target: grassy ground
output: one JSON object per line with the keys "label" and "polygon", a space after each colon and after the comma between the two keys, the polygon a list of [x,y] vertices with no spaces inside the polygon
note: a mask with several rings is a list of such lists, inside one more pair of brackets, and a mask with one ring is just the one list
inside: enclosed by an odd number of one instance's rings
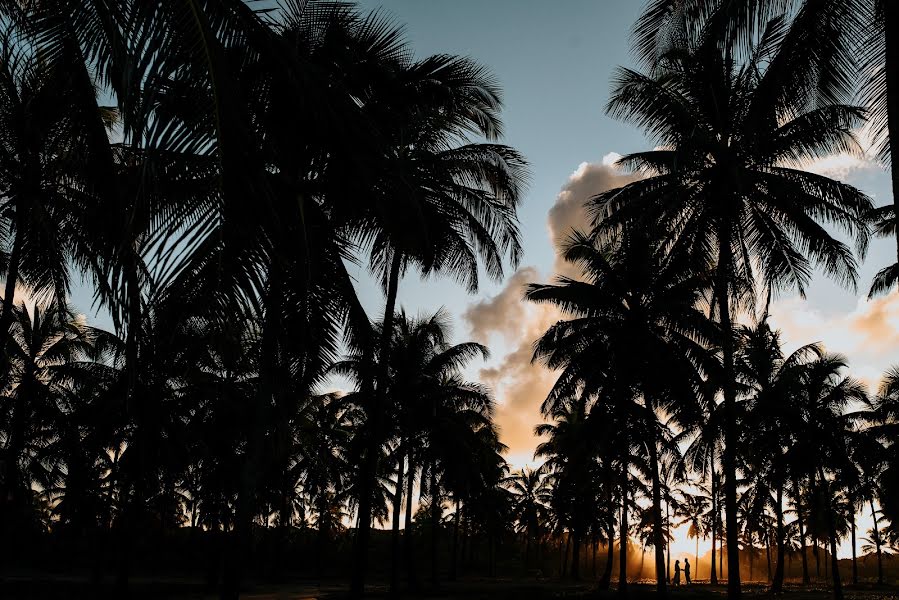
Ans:
{"label": "grassy ground", "polygon": [[[416,599],[453,600],[611,600],[617,597],[616,590],[598,591],[589,583],[581,583],[511,579],[474,579],[442,585],[437,589],[404,597]],[[110,588],[99,592],[84,579],[75,577],[71,578],[3,577],[0,581],[0,598],[9,600],[51,598],[55,600],[109,598],[122,598]],[[328,584],[321,586],[311,583],[298,582],[284,585],[258,585],[240,596],[249,600],[346,600],[347,586],[339,584]],[[138,599],[209,600],[216,598],[199,581],[172,578],[168,579],[137,579],[132,582],[129,597]],[[670,590],[673,600],[725,600],[727,587],[697,583],[691,586],[683,586]],[[899,598],[899,587],[891,586],[880,587],[867,585],[851,586],[845,588],[846,600],[883,600]],[[786,584],[784,596],[786,600],[823,600],[833,597],[829,588]],[[629,600],[656,598],[654,587],[650,582],[630,583]],[[767,586],[762,584],[748,584],[743,587],[745,598],[768,596]],[[386,588],[375,586],[370,589],[369,598],[389,598]]]}

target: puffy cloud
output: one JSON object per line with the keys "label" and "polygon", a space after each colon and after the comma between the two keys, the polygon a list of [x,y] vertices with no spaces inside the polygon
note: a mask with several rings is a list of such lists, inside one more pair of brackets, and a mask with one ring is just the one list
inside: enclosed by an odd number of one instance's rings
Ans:
{"label": "puffy cloud", "polygon": [[855,308],[847,313],[827,314],[809,307],[806,301],[796,297],[775,301],[772,305],[772,323],[782,331],[789,351],[805,343],[820,342],[831,352],[839,352],[848,358],[852,375],[863,381],[871,391],[875,391],[883,372],[899,357],[899,293],[893,292],[889,295],[873,299],[859,298]]}
{"label": "puffy cloud", "polygon": [[479,301],[470,305],[463,314],[463,318],[470,326],[472,335],[477,339],[487,341],[491,333],[497,332],[502,334],[508,341],[515,341],[521,334],[521,328],[526,322],[526,306],[523,301],[525,286],[529,283],[539,281],[539,275],[537,269],[531,265],[519,269],[510,277],[505,286],[499,294]]}
{"label": "puffy cloud", "polygon": [[[554,383],[556,374],[531,361],[534,342],[554,323],[563,317],[555,307],[527,304],[523,299],[525,284],[541,281],[540,272],[531,265],[517,270],[498,294],[471,304],[463,315],[475,339],[487,343],[492,336],[499,336],[512,349],[498,361],[480,371],[480,379],[493,389],[498,399],[497,420],[502,441],[509,447],[508,460],[516,467],[530,462],[537,440],[533,433],[534,426],[542,421],[540,406]],[[584,205],[592,196],[635,180],[635,176],[621,173],[613,166],[619,155],[610,152],[600,163],[583,163],[569,176],[548,213],[548,234],[554,250],[559,248],[573,228],[586,229],[590,220]],[[577,275],[557,257],[553,267],[556,274]]]}
{"label": "puffy cloud", "polygon": [[495,390],[500,401],[497,412],[497,418],[502,440],[509,448],[509,453],[518,463],[532,455],[536,444],[533,428],[542,421],[539,408],[555,381],[555,374],[542,366],[531,362],[534,342],[561,316],[553,307],[529,306],[526,312],[526,319],[513,349],[497,365],[480,370],[480,379]]}
{"label": "puffy cloud", "polygon": [[[590,220],[585,205],[590,198],[602,192],[631,183],[637,179],[636,175],[623,173],[615,168],[614,163],[621,157],[616,153],[608,153],[600,163],[581,163],[568,179],[562,188],[548,214],[548,230],[554,249],[559,249],[573,228],[585,229],[589,226]],[[572,275],[570,266],[567,265],[557,256],[554,266],[556,272]]]}

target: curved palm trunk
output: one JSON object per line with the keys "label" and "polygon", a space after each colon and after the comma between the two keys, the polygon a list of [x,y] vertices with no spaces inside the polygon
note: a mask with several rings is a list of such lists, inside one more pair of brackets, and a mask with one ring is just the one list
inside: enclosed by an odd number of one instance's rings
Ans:
{"label": "curved palm trunk", "polygon": [[729,232],[724,232],[724,236],[719,234],[719,253],[717,271],[716,291],[722,335],[724,415],[725,414],[723,459],[725,478],[725,497],[726,539],[728,570],[728,599],[737,600],[741,595],[740,574],[740,562],[738,540],[738,531],[736,464],[736,399],[733,336],[729,302],[728,269],[731,263],[730,240]]}
{"label": "curved palm trunk", "polygon": [[650,466],[652,481],[652,507],[653,529],[653,543],[654,547],[657,595],[664,597],[667,593],[667,589],[665,573],[665,546],[661,508],[661,487],[659,474],[658,455],[655,438],[647,444],[650,457]]}
{"label": "curved palm trunk", "polygon": [[618,593],[620,597],[626,597],[628,592],[627,569],[628,518],[627,495],[628,473],[628,466],[627,461],[624,461],[622,466],[621,481],[621,514],[620,525],[619,570]]}
{"label": "curved palm trunk", "polygon": [[370,416],[372,422],[360,468],[361,479],[358,513],[358,528],[354,553],[354,568],[351,586],[351,596],[360,597],[364,594],[365,581],[368,567],[368,553],[371,529],[372,493],[375,487],[378,467],[378,455],[382,426],[384,401],[388,376],[388,355],[394,320],[401,263],[400,252],[394,251],[390,269],[379,351],[378,371]]}
{"label": "curved palm trunk", "polygon": [[879,586],[883,584],[883,568],[881,548],[877,516],[874,506],[873,495],[870,498],[870,505],[872,516],[877,559],[878,565],[878,578],[877,582]]}

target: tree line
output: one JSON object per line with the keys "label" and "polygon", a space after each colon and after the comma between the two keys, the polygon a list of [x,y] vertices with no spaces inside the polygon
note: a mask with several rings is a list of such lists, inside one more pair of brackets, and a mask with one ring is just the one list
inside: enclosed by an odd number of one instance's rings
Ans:
{"label": "tree line", "polygon": [[[375,522],[390,530],[389,585],[398,591],[404,564],[412,587],[419,585],[419,545],[428,540],[431,583],[437,583],[443,537],[453,578],[476,547],[486,549],[486,570],[494,573],[502,543],[521,551],[526,569],[551,537],[571,550],[570,575],[580,577],[581,549],[606,542],[605,584],[609,582],[618,538],[618,592],[627,594],[629,538],[652,550],[659,593],[667,593],[666,549],[673,519],[687,519],[696,536],[712,536],[711,581],[727,573],[729,598],[740,596],[740,556],[765,541],[774,591],[781,589],[790,545],[798,539],[805,581],[810,580],[805,544],[824,544],[836,597],[843,593],[835,550],[861,510],[871,510],[877,564],[895,538],[897,378],[891,371],[873,396],[846,373],[846,359],[812,343],[788,355],[768,321],[772,293],[805,290],[816,268],[852,287],[871,235],[899,236],[894,205],[877,208],[863,191],[802,168],[817,157],[862,151],[855,132],[869,126],[880,157],[889,167],[896,114],[894,7],[883,0],[651,0],[633,30],[640,68],[617,71],[606,112],[645,131],[655,149],[626,155],[618,164],[641,177],[589,200],[591,222],[571,233],[561,252],[578,276],[527,286],[525,300],[556,305],[564,316],[535,343],[534,359],[559,374],[544,404],[540,470],[510,473],[495,422],[491,392],[462,374],[469,362],[488,353],[479,343],[452,344],[446,314],[411,317],[397,307],[403,275],[449,276],[474,293],[482,273],[497,281],[522,253],[516,213],[528,180],[528,164],[518,152],[502,143],[501,94],[493,74],[471,59],[447,55],[416,58],[398,26],[381,13],[364,14],[350,4],[284,1],[259,7],[239,0],[0,2],[2,69],[0,73],[0,264],[4,272],[0,498],[5,563],[39,538],[90,549],[99,579],[104,556],[114,551],[116,579],[124,588],[143,544],[187,528],[213,539],[222,597],[235,598],[248,565],[270,547],[272,573],[279,575],[300,528],[322,562],[343,528],[353,524],[352,591],[364,593]],[[76,276],[92,286],[96,307],[111,315],[113,333],[90,327],[65,304]],[[364,312],[346,265],[365,264],[382,284],[386,303],[381,319]],[[895,263],[876,275],[871,294],[891,291],[899,276]],[[335,373],[355,383],[349,394],[321,393]]]}

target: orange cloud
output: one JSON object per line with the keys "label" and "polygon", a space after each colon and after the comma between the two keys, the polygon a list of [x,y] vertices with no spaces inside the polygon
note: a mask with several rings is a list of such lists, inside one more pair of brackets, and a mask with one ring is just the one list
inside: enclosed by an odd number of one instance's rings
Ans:
{"label": "orange cloud", "polygon": [[869,300],[863,297],[858,299],[855,309],[848,313],[826,314],[809,308],[806,302],[798,298],[775,301],[772,306],[772,323],[782,330],[789,350],[806,343],[821,342],[829,351],[844,354],[849,360],[851,374],[864,382],[871,391],[875,390],[883,373],[899,357],[899,293],[893,292],[889,295]]}
{"label": "orange cloud", "polygon": [[[552,306],[529,304],[522,299],[527,283],[545,281],[534,266],[525,266],[516,271],[499,293],[470,305],[463,315],[475,339],[487,344],[492,336],[500,336],[512,349],[496,363],[480,371],[480,379],[493,389],[498,399],[497,420],[502,440],[509,448],[508,459],[515,467],[530,462],[538,441],[533,432],[534,427],[541,422],[540,407],[555,381],[556,374],[539,365],[531,363],[534,342],[552,325],[564,316]],[[557,255],[553,268],[556,273],[575,277],[579,274],[558,257],[558,250],[572,229],[588,230],[590,220],[584,204],[594,195],[635,180],[637,176],[624,174],[612,167],[615,156],[609,154],[602,163],[582,163],[570,176],[560,191],[548,214],[547,224],[550,241]]]}

